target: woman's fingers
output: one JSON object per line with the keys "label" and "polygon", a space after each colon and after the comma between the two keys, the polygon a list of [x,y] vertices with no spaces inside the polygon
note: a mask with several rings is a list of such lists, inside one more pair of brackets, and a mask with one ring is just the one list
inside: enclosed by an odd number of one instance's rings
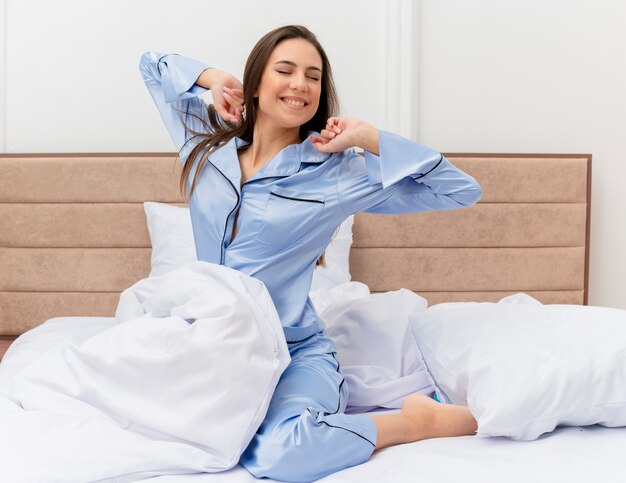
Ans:
{"label": "woman's fingers", "polygon": [[233,95],[229,94],[226,90],[226,88],[224,88],[224,97],[230,102],[235,102],[243,106],[243,97]]}
{"label": "woman's fingers", "polygon": [[237,102],[235,99],[228,95],[229,94],[224,93],[224,96],[226,100],[227,100],[229,105],[229,109],[233,110],[233,114],[234,113],[234,109],[240,108],[241,107],[241,103]]}
{"label": "woman's fingers", "polygon": [[234,96],[226,92],[226,86],[223,91],[223,95],[229,105],[229,112],[234,118],[234,122],[242,122],[244,116],[242,115],[244,107],[243,102],[243,98]]}
{"label": "woman's fingers", "polygon": [[214,107],[218,115],[226,122],[238,123],[243,120],[242,116],[244,101],[243,85],[236,77],[229,73],[224,71],[218,71],[219,77],[217,77],[215,82],[212,86],[212,94]]}
{"label": "woman's fingers", "polygon": [[227,110],[224,104],[219,102],[214,102],[215,108],[221,118],[228,122],[238,122],[239,120],[237,116],[235,115],[235,111],[231,112],[232,106]]}
{"label": "woman's fingers", "polygon": [[237,108],[242,108],[243,106],[243,100],[235,98],[226,92],[224,92],[224,96],[231,106],[233,106]]}
{"label": "woman's fingers", "polygon": [[331,141],[328,139],[322,138],[315,136],[311,136],[311,139],[313,143],[317,143],[326,144]]}
{"label": "woman's fingers", "polygon": [[242,114],[243,108],[240,102],[222,89],[218,92],[217,88],[213,95],[215,109],[222,119],[228,122],[238,123],[242,122]]}
{"label": "woman's fingers", "polygon": [[223,86],[223,89],[227,90],[231,95],[242,97],[244,96],[243,89],[241,88],[235,87]]}
{"label": "woman's fingers", "polygon": [[244,103],[243,91],[239,89],[232,89],[228,87],[224,86],[223,92],[226,95],[230,98],[243,105]]}
{"label": "woman's fingers", "polygon": [[335,137],[336,133],[335,132],[328,129],[323,129],[319,134],[325,138],[331,139]]}
{"label": "woman's fingers", "polygon": [[223,104],[216,100],[215,104],[214,102],[215,109],[223,120],[229,120],[230,116],[230,115]]}
{"label": "woman's fingers", "polygon": [[339,124],[340,118],[334,117],[332,117],[328,119],[326,127],[327,130],[334,132],[337,134],[340,134],[342,130],[339,128]]}
{"label": "woman's fingers", "polygon": [[241,113],[242,111],[240,107],[232,106],[231,107],[229,111],[232,116],[232,120],[237,123],[241,122]]}

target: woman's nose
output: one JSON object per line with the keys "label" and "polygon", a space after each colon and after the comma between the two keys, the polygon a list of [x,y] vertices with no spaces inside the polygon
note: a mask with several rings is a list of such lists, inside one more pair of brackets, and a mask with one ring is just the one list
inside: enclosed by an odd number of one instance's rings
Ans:
{"label": "woman's nose", "polygon": [[307,85],[304,75],[299,75],[295,74],[297,75],[292,76],[291,83],[290,87],[295,90],[305,90]]}

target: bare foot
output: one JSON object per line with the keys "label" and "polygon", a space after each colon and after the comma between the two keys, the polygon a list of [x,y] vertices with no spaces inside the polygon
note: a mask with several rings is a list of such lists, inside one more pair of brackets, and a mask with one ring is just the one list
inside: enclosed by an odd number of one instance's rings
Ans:
{"label": "bare foot", "polygon": [[475,434],[478,424],[467,406],[439,403],[427,396],[419,393],[415,393],[406,397],[403,403],[402,414],[412,421],[413,427],[412,431],[415,441],[428,438],[458,436]]}
{"label": "bare foot", "polygon": [[433,437],[436,432],[436,418],[438,410],[437,406],[440,404],[424,394],[419,393],[415,393],[406,397],[403,402],[401,413],[411,425],[409,433],[411,442]]}
{"label": "bare foot", "polygon": [[407,443],[429,438],[469,435],[474,435],[477,428],[476,421],[467,407],[456,405],[439,403],[420,393],[414,393],[404,399],[401,413],[385,414],[375,414],[369,415],[376,425],[377,431],[376,449],[381,449],[393,445]]}

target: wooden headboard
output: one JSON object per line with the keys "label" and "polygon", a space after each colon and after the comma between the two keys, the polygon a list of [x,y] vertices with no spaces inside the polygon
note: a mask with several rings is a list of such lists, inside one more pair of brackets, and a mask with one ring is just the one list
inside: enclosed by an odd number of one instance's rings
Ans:
{"label": "wooden headboard", "polygon": [[[591,155],[493,154],[447,154],[447,159],[479,180],[485,194],[476,206],[462,210],[405,215],[357,215],[354,227],[354,242],[350,260],[353,279],[363,282],[374,292],[408,288],[427,298],[431,304],[447,301],[495,301],[507,294],[524,291],[546,303],[587,303],[591,166]],[[14,337],[54,316],[113,316],[120,292],[150,273],[150,243],[142,202],[181,203],[178,193],[179,162],[176,153],[147,153],[79,154],[0,154],[0,355]]]}

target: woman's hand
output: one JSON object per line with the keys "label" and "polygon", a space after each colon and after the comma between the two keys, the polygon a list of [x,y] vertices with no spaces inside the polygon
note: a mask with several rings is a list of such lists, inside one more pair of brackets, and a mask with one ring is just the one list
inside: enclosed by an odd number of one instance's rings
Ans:
{"label": "woman's hand", "polygon": [[235,76],[225,71],[217,69],[211,69],[214,70],[210,88],[212,93],[213,101],[216,111],[224,121],[240,124],[243,120],[244,100],[243,85]]}
{"label": "woman's hand", "polygon": [[352,147],[356,146],[378,155],[378,130],[370,124],[356,118],[346,117],[332,117],[328,119],[325,129],[320,132],[320,137],[314,136],[311,137],[312,143],[320,152],[339,152]]}

